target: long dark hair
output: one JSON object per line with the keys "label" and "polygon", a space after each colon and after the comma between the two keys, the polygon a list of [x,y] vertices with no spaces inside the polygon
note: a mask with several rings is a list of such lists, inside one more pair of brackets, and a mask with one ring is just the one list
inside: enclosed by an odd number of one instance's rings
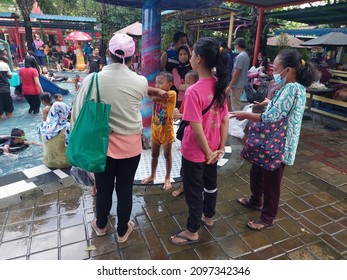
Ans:
{"label": "long dark hair", "polygon": [[310,86],[313,82],[319,79],[319,73],[316,67],[312,62],[308,61],[304,61],[300,53],[295,50],[288,49],[281,50],[277,56],[284,69],[288,67],[296,69],[296,80],[301,84],[306,87]]}
{"label": "long dark hair", "polygon": [[219,44],[218,40],[212,37],[207,37],[199,39],[195,44],[194,49],[195,55],[198,55],[203,58],[205,66],[211,70],[214,67],[216,67],[216,76],[218,80],[215,86],[215,93],[214,97],[219,107],[223,107],[226,99],[226,95],[225,90],[228,84],[228,73],[226,65],[227,65],[227,57],[226,53],[222,51],[224,49],[219,48]]}
{"label": "long dark hair", "polygon": [[34,57],[30,55],[26,55],[25,58],[25,64],[24,62],[25,68],[33,68],[37,69],[37,70],[40,75],[40,69],[35,58],[36,57]]}
{"label": "long dark hair", "polygon": [[188,58],[187,62],[183,63],[182,64],[179,60],[179,64],[175,67],[177,70],[178,74],[179,74],[181,79],[184,79],[187,72],[188,73],[192,68],[190,62],[191,55],[189,50],[187,46],[184,45],[179,48],[177,52],[179,56],[180,51],[183,50],[188,54]]}

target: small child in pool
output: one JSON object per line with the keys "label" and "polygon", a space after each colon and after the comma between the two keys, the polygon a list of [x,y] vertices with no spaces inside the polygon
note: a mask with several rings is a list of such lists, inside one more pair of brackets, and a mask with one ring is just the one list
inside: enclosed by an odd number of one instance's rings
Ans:
{"label": "small child in pool", "polygon": [[57,93],[57,94],[54,95],[54,100],[59,102],[63,102],[63,98],[62,94]]}
{"label": "small child in pool", "polygon": [[8,154],[12,152],[14,150],[10,148],[18,148],[18,151],[22,146],[26,146],[32,145],[41,146],[41,143],[40,143],[29,141],[25,138],[25,132],[21,129],[17,128],[13,128],[11,132],[11,136],[0,148],[0,150],[2,150],[4,154]]}

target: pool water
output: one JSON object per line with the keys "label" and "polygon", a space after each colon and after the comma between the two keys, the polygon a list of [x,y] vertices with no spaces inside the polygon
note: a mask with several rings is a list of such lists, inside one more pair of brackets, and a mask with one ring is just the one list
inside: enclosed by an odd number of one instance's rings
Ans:
{"label": "pool water", "polygon": [[[0,120],[0,135],[10,135],[12,129],[17,127],[23,129],[26,135],[26,137],[29,141],[40,142],[37,132],[37,127],[42,121],[42,113],[35,115],[31,115],[28,113],[29,105],[25,99],[21,101],[13,101],[14,110],[12,118]],[[21,151],[10,157],[0,154],[0,176],[8,175],[29,168],[37,166],[42,164],[42,146],[38,146],[30,145],[28,148]],[[76,93],[74,89],[74,85],[71,81],[71,78],[77,74],[82,78],[86,77],[86,73],[62,72],[62,75],[70,77],[67,82],[57,82],[56,84],[61,87],[69,90],[71,94],[63,95],[64,102],[70,106],[71,106]],[[15,88],[11,88],[12,94]],[[45,107],[41,104],[41,110]]]}

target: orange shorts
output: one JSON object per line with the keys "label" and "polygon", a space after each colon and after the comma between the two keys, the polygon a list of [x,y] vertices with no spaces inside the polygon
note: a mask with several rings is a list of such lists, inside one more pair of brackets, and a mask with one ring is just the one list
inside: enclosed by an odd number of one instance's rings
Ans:
{"label": "orange shorts", "polygon": [[173,132],[169,131],[170,132],[155,132],[157,131],[153,132],[152,131],[151,140],[154,144],[161,145],[166,145],[174,142],[174,136]]}

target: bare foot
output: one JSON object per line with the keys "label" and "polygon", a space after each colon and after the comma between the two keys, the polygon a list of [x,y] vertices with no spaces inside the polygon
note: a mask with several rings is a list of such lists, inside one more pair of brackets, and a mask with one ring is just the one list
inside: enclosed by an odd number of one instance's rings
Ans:
{"label": "bare foot", "polygon": [[167,190],[172,188],[172,187],[171,183],[170,178],[169,179],[165,179],[165,181],[164,185],[163,190]]}
{"label": "bare foot", "polygon": [[150,176],[146,178],[141,181],[141,184],[147,184],[154,181],[156,178],[155,177],[151,175],[152,176]]}
{"label": "bare foot", "polygon": [[176,197],[182,194],[183,192],[184,194],[184,190],[183,187],[180,186],[180,187],[172,192],[172,196]]}

